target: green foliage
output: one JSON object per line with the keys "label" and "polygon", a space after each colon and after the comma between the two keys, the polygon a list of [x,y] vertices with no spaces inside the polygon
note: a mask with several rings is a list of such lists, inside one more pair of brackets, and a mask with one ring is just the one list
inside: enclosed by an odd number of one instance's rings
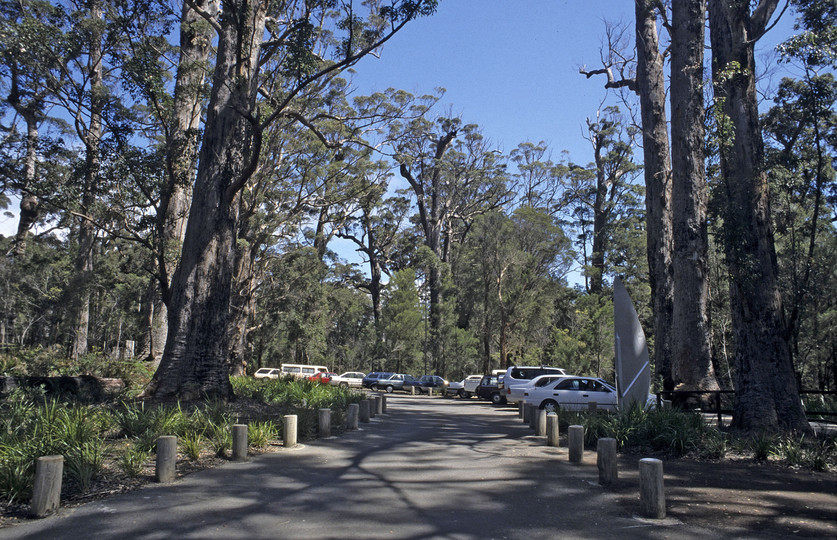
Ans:
{"label": "green foliage", "polygon": [[146,463],[150,459],[151,452],[136,445],[130,444],[121,452],[118,463],[120,468],[128,477],[135,478],[139,476],[142,472]]}
{"label": "green foliage", "polygon": [[270,421],[257,421],[249,424],[248,431],[249,445],[261,449],[266,447],[269,441],[275,439],[278,432],[278,430],[274,422]]}
{"label": "green foliage", "polygon": [[776,443],[774,436],[765,432],[761,432],[752,436],[751,441],[751,446],[755,461],[767,461],[770,455],[774,452],[774,448]]}
{"label": "green foliage", "polygon": [[406,372],[414,370],[420,357],[423,325],[418,293],[416,286],[416,273],[411,269],[406,269],[395,273],[387,287],[384,297],[383,306],[384,328],[385,343],[387,348],[386,354],[390,361],[390,368],[397,372]]}
{"label": "green foliage", "polygon": [[178,441],[184,454],[192,461],[199,461],[204,441],[204,432],[196,430],[193,431],[189,430],[178,438]]}

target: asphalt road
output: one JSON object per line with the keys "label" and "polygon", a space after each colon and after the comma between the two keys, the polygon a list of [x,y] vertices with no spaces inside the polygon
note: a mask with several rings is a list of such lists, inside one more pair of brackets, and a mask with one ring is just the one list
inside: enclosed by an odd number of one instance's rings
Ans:
{"label": "asphalt road", "polygon": [[581,538],[716,538],[718,533],[687,526],[675,520],[650,521],[637,518],[639,495],[635,505],[620,504],[609,490],[598,485],[595,452],[586,452],[583,464],[569,464],[566,449],[549,448],[518,419],[516,409],[494,408],[481,401],[390,395],[387,411],[356,431],[256,457],[245,463],[231,463],[190,475],[170,485],[156,485],[71,509],[64,509],[56,516],[0,530],[0,539],[109,539],[230,539],[235,538],[342,539],[396,538],[400,539]]}

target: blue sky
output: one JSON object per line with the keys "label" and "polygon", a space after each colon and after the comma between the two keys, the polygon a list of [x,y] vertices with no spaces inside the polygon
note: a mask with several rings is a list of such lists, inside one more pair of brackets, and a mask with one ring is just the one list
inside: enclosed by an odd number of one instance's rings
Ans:
{"label": "blue sky", "polygon": [[[572,160],[583,165],[592,160],[591,149],[581,135],[586,117],[593,117],[605,94],[602,78],[587,79],[578,73],[579,66],[597,67],[605,20],[633,25],[633,0],[441,0],[436,15],[410,22],[384,48],[380,58],[367,57],[358,64],[353,80],[359,95],[394,87],[418,94],[432,93],[437,86],[448,90],[436,110],[441,114],[450,110],[466,122],[482,125],[484,135],[506,153],[524,141],[546,141],[552,150],[553,159],[558,161],[562,150],[567,150]],[[786,13],[781,24],[760,42],[760,49],[769,49],[790,35],[793,15]],[[0,214],[0,234],[14,234],[18,219]]]}

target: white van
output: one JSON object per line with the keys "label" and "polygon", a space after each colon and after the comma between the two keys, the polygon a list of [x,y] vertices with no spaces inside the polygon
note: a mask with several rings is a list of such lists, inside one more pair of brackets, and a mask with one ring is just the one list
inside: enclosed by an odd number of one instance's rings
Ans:
{"label": "white van", "polygon": [[283,376],[292,376],[301,379],[310,377],[318,373],[329,372],[328,367],[316,365],[292,364],[281,364],[280,368]]}

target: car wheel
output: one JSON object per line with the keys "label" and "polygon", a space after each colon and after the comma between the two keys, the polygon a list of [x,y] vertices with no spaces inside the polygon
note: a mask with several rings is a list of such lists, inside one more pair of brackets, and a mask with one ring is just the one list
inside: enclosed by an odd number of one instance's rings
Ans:
{"label": "car wheel", "polygon": [[502,404],[503,400],[503,398],[499,392],[495,392],[491,394],[491,403],[497,405]]}
{"label": "car wheel", "polygon": [[346,382],[342,382],[337,385],[341,388],[348,388],[348,383]]}
{"label": "car wheel", "polygon": [[464,390],[460,390],[462,389],[458,390],[457,394],[460,398],[464,398],[465,397],[465,393]]}
{"label": "car wheel", "polygon": [[552,412],[559,412],[559,407],[558,403],[553,400],[547,400],[542,403],[540,408],[547,411],[547,413]]}
{"label": "car wheel", "polygon": [[385,390],[387,393],[391,393],[394,391],[394,387],[391,385],[387,385],[385,389]]}
{"label": "car wheel", "polygon": [[471,393],[467,391],[462,391],[462,393],[460,395],[461,398],[466,399],[470,399],[471,397]]}

